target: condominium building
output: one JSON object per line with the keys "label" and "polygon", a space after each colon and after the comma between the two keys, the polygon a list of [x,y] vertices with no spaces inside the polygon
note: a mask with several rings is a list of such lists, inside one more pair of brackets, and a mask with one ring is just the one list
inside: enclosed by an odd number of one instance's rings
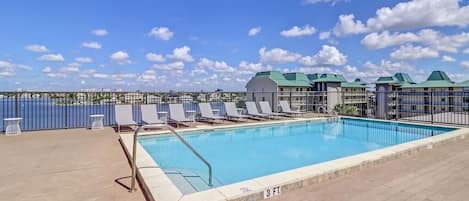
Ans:
{"label": "condominium building", "polygon": [[397,73],[393,76],[389,76],[379,77],[375,83],[376,87],[376,117],[384,119],[392,119],[396,118],[398,111],[398,98],[397,96],[399,91],[401,91],[401,87],[415,84],[411,77],[406,73]]}
{"label": "condominium building", "polygon": [[400,117],[406,117],[424,114],[469,111],[469,81],[461,83],[455,83],[449,78],[445,72],[441,71],[433,71],[426,81],[412,85],[402,86],[402,93],[400,93]]}
{"label": "condominium building", "polygon": [[273,109],[273,110],[277,111],[278,101],[281,100],[288,100],[293,107],[298,107],[302,109],[306,107],[306,92],[311,90],[310,82],[307,76],[303,73],[289,73],[283,74],[278,71],[266,71],[264,72],[258,72],[254,77],[250,79],[246,85],[247,92],[246,99],[249,101],[269,101]]}
{"label": "condominium building", "polygon": [[393,76],[387,77],[380,77],[376,83],[376,103],[377,107],[376,114],[377,117],[390,119],[411,117],[437,113],[469,111],[469,80],[461,83],[455,83],[449,78],[445,72],[441,71],[433,71],[425,82],[415,83],[406,73],[398,73]]}
{"label": "condominium building", "polygon": [[269,101],[272,105],[276,106],[279,100],[288,100],[293,107],[297,107],[302,110],[313,111],[330,111],[338,104],[348,104],[356,106],[360,109],[366,107],[366,87],[367,83],[358,79],[353,82],[348,82],[342,75],[332,74],[318,74],[290,73],[283,74],[277,71],[258,72],[246,85],[248,101]]}

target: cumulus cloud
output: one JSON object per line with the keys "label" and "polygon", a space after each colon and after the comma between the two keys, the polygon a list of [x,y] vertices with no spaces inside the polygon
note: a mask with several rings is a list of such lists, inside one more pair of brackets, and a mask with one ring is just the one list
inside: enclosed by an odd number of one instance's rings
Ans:
{"label": "cumulus cloud", "polygon": [[267,71],[272,70],[272,66],[268,65],[265,65],[261,63],[252,63],[245,61],[241,61],[239,65],[239,67],[236,71],[237,73],[242,75],[244,74],[249,75],[253,74],[257,72],[263,71]]}
{"label": "cumulus cloud", "polygon": [[34,44],[32,45],[25,46],[25,49],[29,51],[41,53],[47,52],[49,51],[47,47],[43,45]]}
{"label": "cumulus cloud", "polygon": [[163,55],[159,54],[151,53],[152,52],[146,54],[146,58],[148,61],[155,62],[164,62],[166,60]]}
{"label": "cumulus cloud", "polygon": [[261,63],[289,63],[297,61],[301,56],[300,54],[292,52],[279,48],[275,48],[270,50],[266,50],[265,46],[259,50],[260,60]]}
{"label": "cumulus cloud", "polygon": [[155,64],[154,63],[153,68],[160,70],[167,71],[179,71],[184,69],[185,64],[183,62],[179,61],[177,62],[176,62],[165,64]]}
{"label": "cumulus cloud", "polygon": [[326,32],[321,32],[319,35],[319,39],[322,40],[326,40],[330,38],[331,34],[331,32],[329,31],[324,31]]}
{"label": "cumulus cloud", "polygon": [[298,62],[304,66],[314,67],[321,66],[338,66],[345,65],[347,62],[347,56],[340,52],[336,47],[327,45],[323,45],[320,51],[314,55],[312,56],[306,56],[300,59]]}
{"label": "cumulus cloud", "polygon": [[439,52],[430,48],[418,46],[414,46],[409,44],[405,45],[403,45],[398,49],[392,52],[390,55],[391,58],[397,60],[414,60],[426,58],[434,58],[439,57]]}
{"label": "cumulus cloud", "polygon": [[93,59],[89,57],[79,57],[75,58],[75,61],[81,63],[92,63],[93,61]]}
{"label": "cumulus cloud", "polygon": [[130,57],[127,52],[123,51],[117,51],[110,56],[111,60],[121,65],[128,64],[132,63],[131,62]]}
{"label": "cumulus cloud", "polygon": [[456,59],[450,56],[446,55],[445,54],[442,58],[442,61],[447,62],[455,62],[456,60]]}
{"label": "cumulus cloud", "polygon": [[409,43],[419,43],[424,44],[431,47],[436,50],[450,52],[454,53],[458,52],[459,48],[464,46],[469,45],[469,33],[463,32],[458,34],[450,35],[446,35],[434,30],[430,29],[424,29],[416,33],[409,32],[403,33],[399,33],[397,32],[391,33],[388,31],[384,31],[381,33],[372,33],[367,35],[360,43],[369,49],[378,49]]}
{"label": "cumulus cloud", "polygon": [[155,27],[150,31],[149,36],[151,36],[157,39],[164,40],[166,41],[171,39],[174,35],[174,33],[170,31],[171,30],[167,27]]}
{"label": "cumulus cloud", "polygon": [[60,54],[46,54],[44,55],[43,55],[39,57],[38,58],[39,61],[44,61],[59,62],[63,62],[65,60],[63,56]]}
{"label": "cumulus cloud", "polygon": [[360,70],[360,69],[354,66],[348,65],[344,66],[344,70],[343,74],[349,79],[358,78],[363,78],[371,81],[375,81],[378,77],[385,76],[390,76],[398,72],[416,72],[415,67],[407,63],[403,62],[395,62],[387,60],[381,60],[379,63],[375,63],[368,61],[363,65],[364,69]]}
{"label": "cumulus cloud", "polygon": [[235,71],[235,69],[227,64],[226,62],[222,61],[213,61],[209,59],[205,58],[201,58],[199,62],[198,61],[197,66],[204,68],[207,68],[215,72],[228,72],[230,73]]}
{"label": "cumulus cloud", "polygon": [[82,47],[94,49],[101,49],[102,47],[103,46],[99,43],[94,41],[90,42],[84,42],[82,43]]}
{"label": "cumulus cloud", "polygon": [[94,29],[96,30],[92,30],[91,32],[93,35],[100,36],[104,36],[108,35],[108,31],[105,29]]}
{"label": "cumulus cloud", "polygon": [[10,77],[15,75],[16,73],[16,69],[17,65],[9,61],[4,61],[0,60],[0,77]]}
{"label": "cumulus cloud", "polygon": [[469,54],[469,48],[467,48],[464,50],[463,51],[464,54]]}
{"label": "cumulus cloud", "polygon": [[334,29],[334,34],[338,36],[350,34],[355,34],[375,31],[388,30],[400,30],[421,28],[425,27],[446,26],[466,27],[469,23],[469,6],[459,6],[460,0],[413,0],[411,1],[399,3],[393,7],[385,7],[381,8],[376,11],[376,16],[368,19],[365,24],[359,20],[355,20],[353,15],[341,15]]}
{"label": "cumulus cloud", "polygon": [[284,30],[280,32],[280,36],[281,35],[285,37],[298,37],[310,35],[314,34],[316,31],[315,27],[308,25],[306,25],[302,27],[295,26],[287,30]]}
{"label": "cumulus cloud", "polygon": [[258,27],[254,27],[249,30],[248,32],[248,36],[255,36],[261,32],[261,28],[259,25]]}
{"label": "cumulus cloud", "polygon": [[165,56],[175,61],[191,62],[195,60],[193,58],[190,54],[190,52],[191,48],[187,46],[183,46],[183,47],[174,49],[172,54]]}

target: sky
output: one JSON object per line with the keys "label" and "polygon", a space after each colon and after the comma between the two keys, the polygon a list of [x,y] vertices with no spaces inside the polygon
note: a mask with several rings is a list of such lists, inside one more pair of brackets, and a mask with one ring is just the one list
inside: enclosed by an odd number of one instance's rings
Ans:
{"label": "sky", "polygon": [[0,91],[21,90],[67,91],[85,89],[139,90],[144,91],[210,91],[220,88],[226,91],[243,91],[248,80],[258,71],[277,70],[284,72],[325,73],[341,73],[350,81],[358,77],[372,83],[380,76],[387,76],[399,72],[407,72],[417,81],[424,81],[433,70],[444,70],[455,82],[469,80],[469,0],[412,0],[408,1],[382,0],[367,1],[363,0],[202,0],[195,1],[119,0],[86,0],[74,1],[52,0],[33,1],[21,0],[3,0],[0,5]]}

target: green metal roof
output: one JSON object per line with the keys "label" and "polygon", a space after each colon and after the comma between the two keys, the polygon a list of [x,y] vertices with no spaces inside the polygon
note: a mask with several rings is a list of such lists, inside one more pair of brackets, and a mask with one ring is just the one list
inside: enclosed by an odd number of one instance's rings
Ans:
{"label": "green metal roof", "polygon": [[399,80],[393,76],[387,76],[383,77],[379,77],[377,81],[374,83],[379,84],[386,84],[390,83],[399,84]]}
{"label": "green metal roof", "polygon": [[409,74],[405,73],[397,73],[393,76],[398,80],[399,80],[400,83],[408,83],[415,84],[415,83],[412,79]]}
{"label": "green metal roof", "polygon": [[352,88],[367,88],[367,84],[369,83],[366,82],[361,80],[361,79],[358,78],[356,79],[352,82],[343,82],[341,83],[341,87]]}
{"label": "green metal roof", "polygon": [[457,83],[456,86],[461,87],[469,87],[469,80],[459,83]]}
{"label": "green metal roof", "polygon": [[337,74],[323,74],[317,75],[316,73],[316,76],[307,76],[310,78],[318,77],[315,79],[310,79],[312,83],[313,82],[347,82],[345,78],[341,75]]}
{"label": "green metal roof", "polygon": [[456,86],[453,81],[449,78],[445,72],[441,71],[433,71],[426,81],[417,84],[402,86],[404,88],[439,88],[454,87]]}
{"label": "green metal roof", "polygon": [[397,73],[392,76],[387,76],[379,77],[375,84],[397,84],[403,86],[410,86],[414,84],[416,84],[415,83],[410,76],[406,73]]}
{"label": "green metal roof", "polygon": [[309,81],[304,73],[288,73],[284,75],[281,72],[277,71],[263,71],[265,72],[260,72],[256,73],[255,77],[266,77],[270,79],[275,82],[278,86],[291,86],[308,87],[310,86]]}

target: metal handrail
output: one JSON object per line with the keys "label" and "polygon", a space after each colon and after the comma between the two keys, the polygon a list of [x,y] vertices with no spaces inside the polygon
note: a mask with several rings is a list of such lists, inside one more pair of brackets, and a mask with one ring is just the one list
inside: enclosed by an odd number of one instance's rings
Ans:
{"label": "metal handrail", "polygon": [[207,184],[211,187],[213,186],[212,179],[212,167],[208,161],[204,158],[188,143],[180,136],[172,126],[161,124],[157,124],[159,125],[143,125],[138,127],[134,133],[133,139],[132,170],[131,187],[130,191],[136,191],[136,169],[137,171],[136,162],[136,150],[137,138],[138,134],[142,129],[147,128],[165,128],[172,132],[187,148],[188,148],[208,167],[209,179],[209,184]]}

